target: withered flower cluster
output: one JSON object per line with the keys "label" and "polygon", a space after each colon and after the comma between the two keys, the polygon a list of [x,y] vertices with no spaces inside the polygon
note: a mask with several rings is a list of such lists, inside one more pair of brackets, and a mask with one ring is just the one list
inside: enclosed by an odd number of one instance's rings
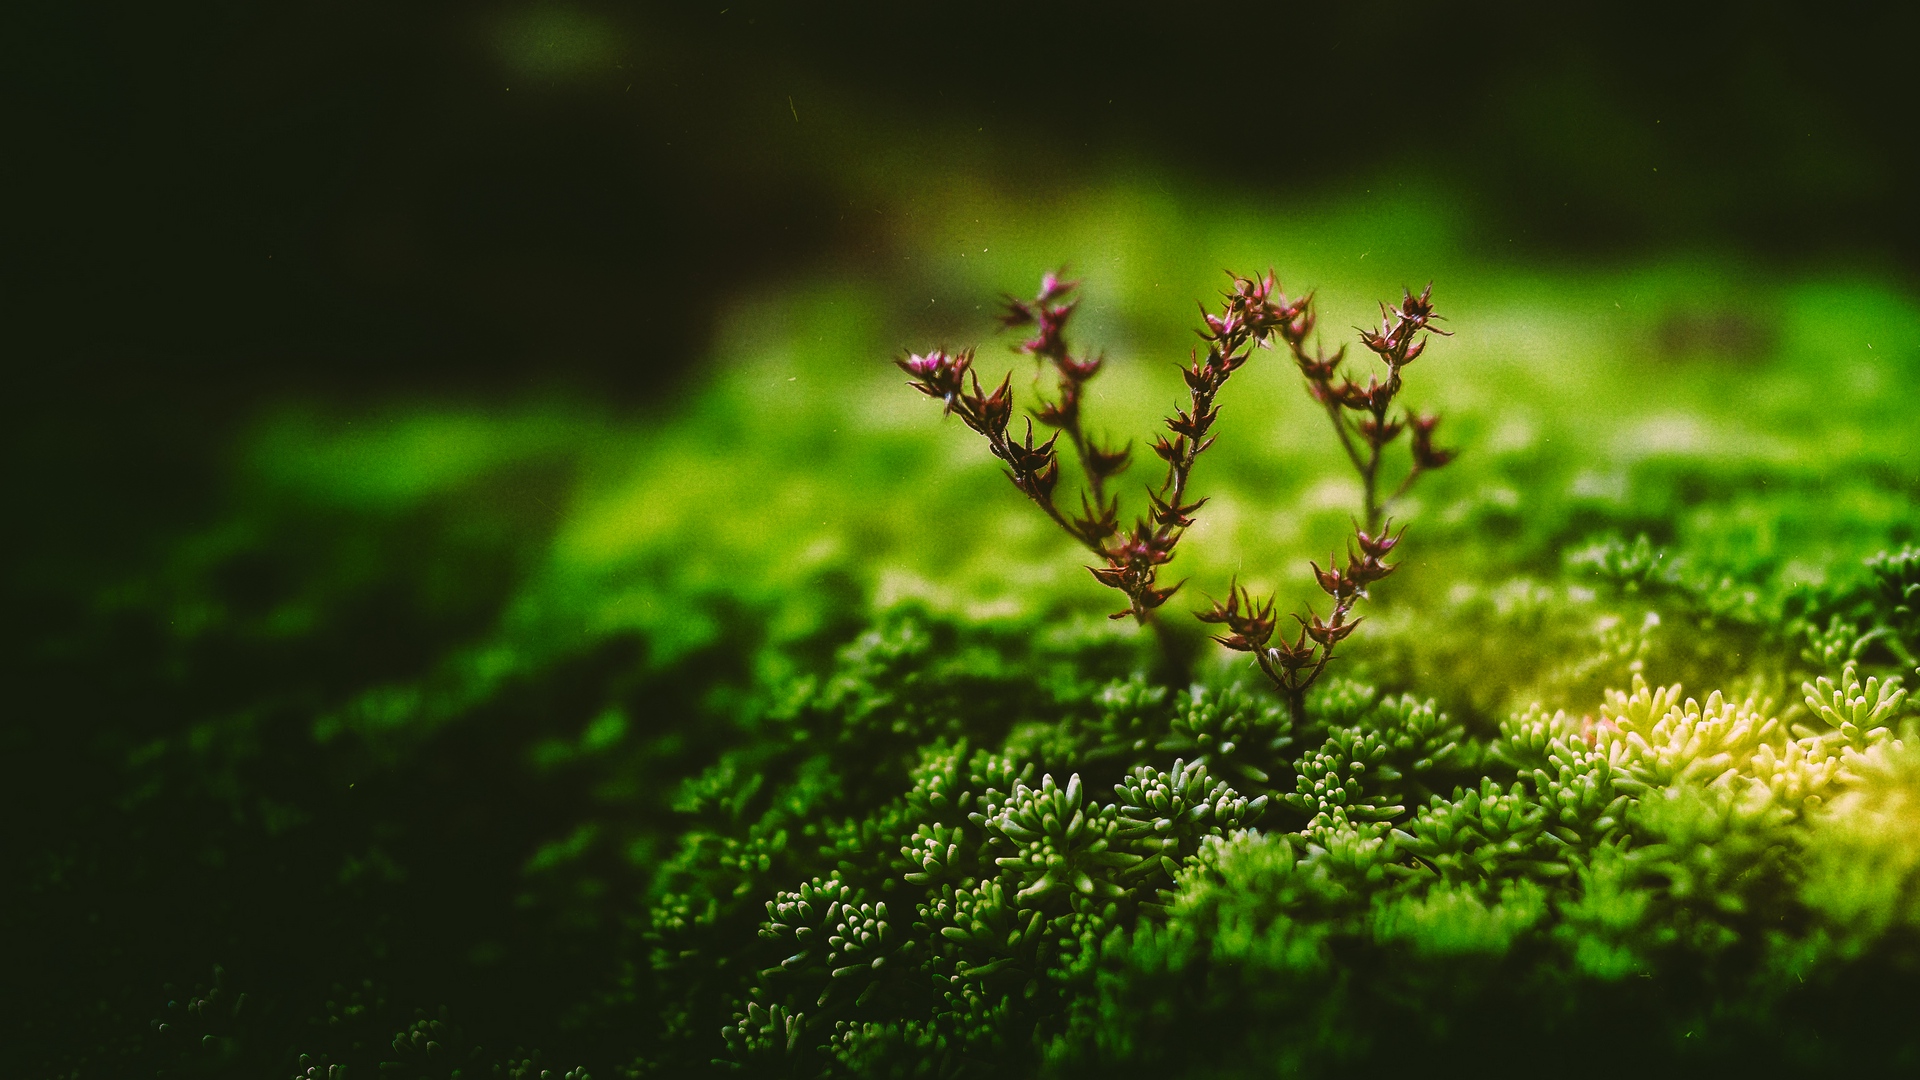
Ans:
{"label": "withered flower cluster", "polygon": [[1365,618],[1351,614],[1357,602],[1367,596],[1367,587],[1391,574],[1398,566],[1383,561],[1402,539],[1404,527],[1399,534],[1380,530],[1377,535],[1358,528],[1348,548],[1346,566],[1339,565],[1337,552],[1329,557],[1327,569],[1310,562],[1320,588],[1334,600],[1330,615],[1324,620],[1310,606],[1306,616],[1293,615],[1300,628],[1291,642],[1283,634],[1276,639],[1275,598],[1257,601],[1234,580],[1224,603],[1215,601],[1209,611],[1196,613],[1201,622],[1225,626],[1227,633],[1214,635],[1214,640],[1231,650],[1251,653],[1259,667],[1287,701],[1297,721],[1304,719],[1304,696],[1332,660],[1337,647]]}
{"label": "withered flower cluster", "polygon": [[[1085,432],[1081,412],[1084,388],[1102,367],[1101,357],[1075,356],[1065,341],[1065,328],[1079,301],[1070,298],[1077,285],[1049,272],[1031,302],[1008,297],[1001,323],[1008,328],[1032,327],[1032,335],[1015,348],[1052,367],[1058,377],[1057,398],[1032,410],[1032,417],[1056,432],[1036,446],[1030,418],[1020,442],[1007,435],[1013,405],[1009,375],[989,394],[972,371],[973,352],[913,354],[895,362],[911,376],[913,387],[937,399],[989,442],[990,450],[1007,466],[1009,479],[1066,531],[1099,557],[1102,564],[1088,568],[1098,581],[1125,594],[1129,605],[1111,616],[1146,623],[1180,585],[1161,586],[1157,577],[1205,499],[1187,502],[1187,489],[1196,460],[1214,442],[1210,431],[1220,411],[1215,399],[1231,374],[1245,364],[1255,346],[1270,347],[1282,315],[1268,300],[1276,285],[1270,273],[1265,279],[1236,278],[1218,313],[1204,311],[1206,355],[1195,352],[1182,372],[1190,393],[1189,405],[1164,421],[1169,434],[1157,437],[1153,449],[1168,467],[1160,485],[1147,491],[1149,509],[1127,530],[1121,530],[1118,500],[1106,483],[1129,466],[1132,448],[1104,446]],[[1085,481],[1078,514],[1063,511],[1054,500],[1060,469],[1055,444],[1063,432],[1074,446]]]}
{"label": "withered flower cluster", "polygon": [[[1189,406],[1170,416],[1152,448],[1167,466],[1162,481],[1147,491],[1149,509],[1127,530],[1120,529],[1118,500],[1107,484],[1130,464],[1130,447],[1103,446],[1086,432],[1081,414],[1085,387],[1103,366],[1100,357],[1076,356],[1065,341],[1065,328],[1079,302],[1071,297],[1077,285],[1049,272],[1031,302],[1007,297],[1002,326],[1032,330],[1015,349],[1051,366],[1058,378],[1056,400],[1035,407],[1018,442],[1008,432],[1014,405],[1009,376],[987,393],[972,369],[974,352],[911,354],[895,362],[911,376],[913,387],[934,398],[985,438],[1016,486],[1102,561],[1089,569],[1100,582],[1127,595],[1128,607],[1112,615],[1149,625],[1153,614],[1180,586],[1160,586],[1158,575],[1206,499],[1187,500],[1191,474],[1199,455],[1212,445],[1218,392],[1258,348],[1284,340],[1313,398],[1324,406],[1344,450],[1363,483],[1364,511],[1342,563],[1336,551],[1325,569],[1312,563],[1317,582],[1334,603],[1325,620],[1310,608],[1292,639],[1276,634],[1275,599],[1257,601],[1235,581],[1225,600],[1197,617],[1226,629],[1214,639],[1230,649],[1249,653],[1299,716],[1307,692],[1360,622],[1354,605],[1396,567],[1384,561],[1404,534],[1392,532],[1385,511],[1426,472],[1445,466],[1455,455],[1432,444],[1439,417],[1395,411],[1404,369],[1424,353],[1435,320],[1430,285],[1417,296],[1406,290],[1398,307],[1382,305],[1379,330],[1360,330],[1360,341],[1385,367],[1385,379],[1371,372],[1363,385],[1344,373],[1345,348],[1329,353],[1309,340],[1316,326],[1312,292],[1292,300],[1269,271],[1264,277],[1235,277],[1217,312],[1203,309],[1205,356],[1196,351],[1182,371],[1190,396]],[[1085,481],[1078,515],[1062,511],[1054,498],[1061,474],[1055,444],[1063,432],[1074,447]],[[1404,432],[1410,432],[1411,466],[1391,495],[1379,497],[1385,451]],[[1055,430],[1043,443],[1034,442],[1033,419]]]}
{"label": "withered flower cluster", "polygon": [[[1362,481],[1364,508],[1342,568],[1337,553],[1330,555],[1327,569],[1312,564],[1318,585],[1334,600],[1331,614],[1324,620],[1310,607],[1305,617],[1294,615],[1300,630],[1290,642],[1283,634],[1275,641],[1274,599],[1257,602],[1235,581],[1226,600],[1197,617],[1228,629],[1214,639],[1231,650],[1248,652],[1287,701],[1297,720],[1303,717],[1306,693],[1330,663],[1338,647],[1362,621],[1351,613],[1370,585],[1389,575],[1397,565],[1383,562],[1405,532],[1393,533],[1385,511],[1425,473],[1449,464],[1455,452],[1434,447],[1432,437],[1440,417],[1393,411],[1403,386],[1402,371],[1426,350],[1426,333],[1448,334],[1431,325],[1436,319],[1429,284],[1418,297],[1405,289],[1399,307],[1382,306],[1379,330],[1360,329],[1360,342],[1386,367],[1385,380],[1371,372],[1363,385],[1344,373],[1345,347],[1329,353],[1317,343],[1308,344],[1317,322],[1311,291],[1296,300],[1278,292],[1271,303],[1281,319],[1277,334],[1285,341],[1311,396],[1325,408],[1343,448]],[[1379,494],[1385,451],[1403,431],[1410,431],[1412,461],[1400,484],[1384,501]]]}
{"label": "withered flower cluster", "polygon": [[944,402],[944,413],[958,415],[969,427],[987,438],[993,453],[1009,466],[1011,480],[1028,496],[1059,519],[1052,506],[1052,492],[1058,481],[1058,466],[1052,437],[1040,445],[1034,445],[1031,419],[1027,421],[1024,441],[1016,444],[1008,434],[1013,405],[1009,374],[991,393],[983,392],[977,373],[972,370],[973,348],[952,353],[937,349],[927,354],[912,354],[896,363],[912,377],[911,386]]}
{"label": "withered flower cluster", "polygon": [[[1432,308],[1430,283],[1417,297],[1404,289],[1401,305],[1392,309],[1382,303],[1380,330],[1360,329],[1360,342],[1386,366],[1386,379],[1369,372],[1364,386],[1343,373],[1345,346],[1330,354],[1307,343],[1317,321],[1311,292],[1294,301],[1281,294],[1275,303],[1285,317],[1280,332],[1307,384],[1308,393],[1325,408],[1348,458],[1362,479],[1364,495],[1364,528],[1378,531],[1387,508],[1410,489],[1422,473],[1447,465],[1455,452],[1434,447],[1432,437],[1440,417],[1392,412],[1402,386],[1402,371],[1425,351],[1428,333],[1450,336],[1448,332],[1431,325],[1438,317]],[[1412,466],[1394,492],[1384,500],[1379,497],[1380,474],[1386,448],[1405,430],[1411,430]]]}
{"label": "withered flower cluster", "polygon": [[1099,445],[1085,433],[1081,420],[1081,405],[1084,387],[1102,369],[1104,358],[1072,356],[1064,337],[1065,328],[1079,301],[1069,298],[1078,285],[1050,272],[1043,276],[1039,293],[1030,303],[1007,296],[1000,322],[1006,328],[1034,327],[1033,335],[1016,346],[1016,350],[1052,366],[1059,377],[1056,401],[1040,403],[1033,416],[1046,425],[1066,434],[1074,447],[1088,484],[1089,507],[1108,508],[1105,481],[1125,470],[1130,462],[1130,446],[1116,449]]}

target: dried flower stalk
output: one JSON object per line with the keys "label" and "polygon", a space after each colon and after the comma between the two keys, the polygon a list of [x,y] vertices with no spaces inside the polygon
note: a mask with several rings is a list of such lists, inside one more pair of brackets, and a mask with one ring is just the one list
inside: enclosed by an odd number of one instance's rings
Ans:
{"label": "dried flower stalk", "polygon": [[[1237,582],[1231,583],[1227,600],[1198,615],[1202,622],[1226,626],[1227,632],[1213,639],[1230,649],[1252,653],[1258,666],[1287,701],[1297,721],[1304,718],[1305,696],[1334,658],[1337,648],[1365,618],[1351,614],[1372,584],[1390,575],[1397,566],[1384,561],[1405,534],[1394,532],[1385,512],[1425,473],[1448,465],[1456,453],[1435,447],[1432,438],[1439,416],[1392,411],[1403,386],[1402,372],[1426,350],[1427,333],[1448,334],[1432,325],[1431,283],[1417,297],[1407,289],[1395,309],[1382,304],[1379,330],[1359,330],[1361,343],[1387,368],[1385,381],[1370,372],[1364,386],[1343,373],[1345,347],[1331,353],[1307,342],[1317,323],[1311,291],[1295,301],[1280,293],[1273,302],[1283,318],[1279,331],[1305,381],[1308,394],[1325,408],[1346,456],[1362,480],[1364,520],[1356,524],[1344,568],[1335,552],[1324,569],[1311,563],[1318,586],[1334,601],[1326,620],[1309,607],[1293,640],[1275,639],[1274,598],[1257,603]],[[1411,466],[1399,485],[1384,500],[1378,495],[1386,449],[1406,430],[1411,430]]]}
{"label": "dried flower stalk", "polygon": [[[1381,303],[1380,330],[1359,329],[1361,343],[1386,366],[1385,382],[1370,372],[1364,386],[1344,375],[1345,346],[1328,355],[1318,343],[1309,348],[1308,340],[1317,322],[1311,291],[1295,301],[1281,294],[1276,302],[1285,317],[1280,333],[1306,382],[1309,394],[1324,407],[1347,456],[1363,482],[1365,530],[1380,531],[1386,510],[1412,487],[1422,473],[1447,465],[1455,453],[1435,448],[1431,438],[1440,418],[1435,415],[1392,415],[1392,408],[1402,388],[1402,371],[1426,350],[1426,333],[1451,335],[1430,324],[1438,318],[1431,303],[1432,283],[1417,296],[1404,289],[1402,304],[1392,309]],[[1412,432],[1412,466],[1400,485],[1383,501],[1379,496],[1380,471],[1386,448],[1408,429]]]}
{"label": "dried flower stalk", "polygon": [[[1330,354],[1308,341],[1316,326],[1312,292],[1291,300],[1270,271],[1264,277],[1235,277],[1217,312],[1203,308],[1205,355],[1196,350],[1182,371],[1190,402],[1169,417],[1152,447],[1167,467],[1159,486],[1147,488],[1148,508],[1127,531],[1120,530],[1118,499],[1108,486],[1130,464],[1131,448],[1103,445],[1087,433],[1081,412],[1085,388],[1104,366],[1102,357],[1075,355],[1064,334],[1079,301],[1072,296],[1078,284],[1049,272],[1032,301],[1008,297],[1000,322],[1006,328],[1032,328],[1016,350],[1050,366],[1058,377],[1056,398],[1033,409],[1018,442],[1008,433],[1014,406],[1009,375],[987,393],[973,368],[974,351],[914,353],[896,361],[918,388],[985,438],[1015,486],[1101,561],[1088,569],[1098,581],[1125,594],[1129,604],[1111,616],[1154,626],[1153,615],[1181,585],[1161,586],[1158,576],[1207,499],[1186,500],[1195,463],[1213,443],[1218,393],[1258,348],[1284,341],[1312,397],[1323,406],[1364,489],[1363,511],[1342,563],[1336,551],[1325,569],[1313,563],[1317,584],[1334,602],[1326,619],[1309,608],[1292,640],[1276,635],[1275,599],[1256,600],[1235,580],[1226,599],[1196,617],[1226,630],[1213,639],[1230,649],[1247,652],[1301,718],[1306,694],[1364,618],[1352,613],[1371,585],[1390,575],[1397,565],[1384,561],[1405,535],[1394,532],[1385,512],[1427,472],[1448,465],[1455,454],[1432,444],[1439,417],[1394,411],[1405,371],[1425,350],[1435,320],[1430,285],[1417,296],[1406,290],[1398,307],[1382,305],[1379,330],[1360,330],[1360,341],[1385,367],[1385,379],[1370,373],[1364,385],[1344,374],[1345,348]],[[1056,444],[1063,433],[1074,448],[1084,480],[1078,515],[1063,511],[1055,500],[1061,472]],[[1387,448],[1410,430],[1411,467],[1391,494],[1379,495]],[[1055,430],[1044,442],[1034,443],[1034,419]]]}
{"label": "dried flower stalk", "polygon": [[[1236,278],[1218,313],[1204,312],[1206,355],[1195,352],[1182,372],[1189,391],[1189,406],[1164,420],[1169,434],[1157,438],[1152,449],[1168,466],[1160,485],[1147,491],[1149,507],[1127,532],[1120,529],[1118,497],[1107,490],[1108,481],[1128,467],[1132,448],[1103,446],[1085,432],[1081,410],[1084,388],[1103,366],[1100,357],[1075,356],[1065,340],[1065,328],[1078,304],[1071,296],[1078,284],[1049,273],[1031,302],[1008,297],[1003,326],[1033,328],[1033,335],[1015,348],[1052,366],[1059,378],[1057,398],[1034,409],[1031,415],[1056,433],[1036,446],[1030,418],[1020,443],[1006,434],[1013,406],[1009,375],[992,393],[985,393],[972,367],[974,352],[912,354],[896,362],[921,392],[944,401],[945,408],[987,439],[992,452],[1007,466],[1009,480],[1102,562],[1089,568],[1096,580],[1125,594],[1128,604],[1111,618],[1131,617],[1144,626],[1180,585],[1161,586],[1158,576],[1205,500],[1185,501],[1196,459],[1214,442],[1210,431],[1219,413],[1217,395],[1233,372],[1243,366],[1256,346],[1270,347],[1281,315],[1268,301],[1274,280]],[[1075,449],[1085,482],[1079,514],[1064,513],[1054,500],[1060,472],[1055,444],[1063,432]]]}

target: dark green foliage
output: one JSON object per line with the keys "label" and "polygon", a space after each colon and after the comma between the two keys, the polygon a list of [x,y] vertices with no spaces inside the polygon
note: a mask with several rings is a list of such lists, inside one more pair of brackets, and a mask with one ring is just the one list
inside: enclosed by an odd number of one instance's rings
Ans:
{"label": "dark green foliage", "polygon": [[[627,1016],[625,1055],[603,1057],[594,1074],[848,1076],[1331,1074],[1550,1047],[1559,1039],[1623,1038],[1597,1018],[1631,1018],[1635,1051],[1719,1062],[1811,1061],[1848,970],[1897,996],[1914,983],[1900,956],[1918,956],[1908,877],[1859,886],[1857,864],[1819,856],[1799,810],[1749,797],[1686,760],[1608,751],[1606,728],[1674,716],[1705,731],[1747,714],[1715,697],[1697,707],[1650,687],[1611,700],[1598,719],[1530,708],[1477,735],[1428,701],[1343,678],[1325,684],[1297,728],[1279,701],[1254,684],[1159,686],[1129,670],[1140,658],[1112,637],[1050,640],[1023,624],[955,619],[909,603],[885,612],[822,665],[787,664],[744,686],[724,711],[687,710],[707,728],[708,764],[659,798],[675,822],[627,951],[635,966],[592,1017]],[[285,1075],[531,1076],[564,1074],[442,1012],[418,1013],[368,984],[327,998],[318,1023],[296,1020]],[[141,1053],[178,1075],[232,1074],[276,1042],[275,1003],[212,986],[164,1008]],[[1836,748],[1877,760],[1905,705],[1900,691],[1845,671],[1809,685],[1800,725]],[[1912,1049],[1894,1026],[1856,1033],[1856,1060],[1885,1067]],[[1876,797],[1884,807],[1919,789],[1891,763]],[[1871,845],[1876,834],[1847,823],[1834,844]],[[1875,856],[1885,874],[1914,875],[1911,862]]]}
{"label": "dark green foliage", "polygon": [[[945,1074],[1031,1056],[1093,972],[1103,941],[1166,899],[1162,891],[1205,841],[1257,823],[1270,799],[1243,795],[1200,763],[1160,757],[1162,744],[1223,728],[1252,732],[1269,755],[1285,744],[1283,712],[1238,687],[1182,691],[1183,705],[1173,716],[1161,705],[1168,693],[1134,679],[1046,694],[1018,726],[1003,713],[948,711],[955,721],[926,727],[918,763],[898,773],[902,793],[836,824],[829,812],[860,805],[848,795],[871,779],[829,783],[825,777],[892,766],[878,737],[830,759],[810,757],[755,821],[708,816],[710,831],[696,828],[660,878],[668,886],[652,915],[653,969],[666,990],[661,1068],[695,1068],[720,1050],[713,1034],[722,1027],[727,1059],[739,1067],[806,1072],[858,1066],[883,1071],[916,1059]],[[820,725],[837,708],[865,723],[891,669],[871,662],[875,641],[917,641],[919,618],[910,618],[900,635],[867,637],[843,655],[825,700],[781,713]],[[1062,779],[1010,754],[968,749],[972,739],[1044,746],[1059,754],[1085,745],[1126,768],[1110,798],[1100,798],[1078,773]],[[737,774],[722,768],[689,785],[680,803],[690,811],[739,805]],[[973,662],[975,669],[1032,671],[1003,653]],[[731,984],[733,1008],[712,1030],[699,1029]],[[758,945],[743,949],[748,918],[756,924]],[[792,887],[775,884],[782,873],[802,879]]]}
{"label": "dark green foliage", "polygon": [[[1050,640],[1022,625],[954,619],[908,603],[885,612],[817,669],[790,663],[749,684],[709,737],[710,763],[661,800],[679,824],[626,948],[634,965],[590,1016],[628,1015],[631,1054],[596,1065],[596,1075],[864,1076],[1334,1074],[1426,1058],[1446,1061],[1600,1033],[1599,1016],[1632,1015],[1645,1053],[1706,1053],[1711,1061],[1751,1060],[1763,1045],[1805,1062],[1818,1027],[1766,1028],[1787,1007],[1821,1009],[1840,969],[1920,926],[1894,899],[1862,908],[1832,861],[1809,863],[1807,794],[1841,782],[1792,756],[1828,746],[1895,801],[1920,792],[1889,753],[1905,693],[1850,668],[1810,684],[1794,736],[1756,704],[1696,703],[1640,682],[1591,716],[1523,709],[1480,737],[1428,701],[1337,678],[1315,693],[1300,727],[1266,689],[1237,681],[1169,688],[1125,672],[1139,657],[1110,637]],[[404,1016],[370,985],[334,996],[288,1072],[334,1080],[343,1068],[421,1077],[540,1076],[534,1056],[485,1047],[445,1013]],[[171,1006],[147,1049],[207,1074],[249,1061],[248,1001],[215,987]],[[1888,1037],[1857,1048],[1862,1061],[1889,1062],[1912,1048]],[[1908,987],[1909,970],[1878,954],[1871,977]],[[1623,1003],[1644,975],[1661,987],[1658,1002]]]}
{"label": "dark green foliage", "polygon": [[[743,1062],[806,1031],[795,1052],[824,1053],[830,1026],[896,1016],[901,1002],[955,999],[956,1016],[989,1007],[981,988],[1013,979],[1012,964],[969,958],[971,928],[1104,891],[1114,868],[1139,859],[1112,848],[1113,811],[1094,808],[1076,821],[1082,794],[1077,778],[1064,786],[1007,757],[968,749],[971,740],[1003,743],[1014,730],[1051,726],[1089,706],[1098,693],[1084,678],[1127,657],[1103,638],[1065,653],[1050,653],[1017,628],[970,627],[903,607],[841,652],[832,670],[768,688],[766,712],[747,721],[763,734],[688,783],[676,805],[691,818],[678,852],[661,868],[647,934],[652,977],[662,989],[659,1056],[647,1068],[701,1067],[717,1053],[712,1034],[724,1026]],[[1026,981],[1042,975],[1040,934],[1029,918],[996,934],[1029,933]],[[966,985],[936,992],[923,973],[934,966]],[[758,932],[759,948],[739,949]]]}
{"label": "dark green foliage", "polygon": [[[1612,696],[1598,719],[1530,709],[1509,717],[1492,739],[1475,738],[1427,701],[1335,680],[1310,702],[1307,751],[1288,752],[1296,733],[1279,703],[1244,685],[1157,689],[1134,678],[1053,698],[1054,715],[1002,728],[1003,753],[971,748],[993,737],[979,725],[939,728],[901,788],[814,857],[781,856],[825,873],[767,891],[757,953],[742,935],[699,954],[710,965],[756,955],[721,1033],[678,1032],[753,1076],[954,1076],[1014,1073],[1319,1075],[1437,1054],[1459,1063],[1500,1046],[1596,1037],[1633,976],[1658,979],[1660,999],[1627,1008],[1641,1028],[1627,1040],[1653,1054],[1702,1052],[1710,1061],[1765,1061],[1764,1047],[1807,1061],[1814,1029],[1764,1027],[1785,1003],[1782,969],[1807,977],[1848,961],[1824,941],[1843,925],[1804,902],[1802,795],[1827,779],[1782,780],[1822,745],[1879,761],[1903,697],[1848,672],[1808,687],[1807,735],[1790,737],[1759,705],[1688,701],[1644,686]],[[1061,781],[1050,765],[1077,754],[1104,769],[1127,765],[1107,800],[1075,773]],[[1890,1061],[1912,1049],[1900,1037],[1856,1047],[1861,1060]],[[1246,793],[1211,768],[1217,762],[1248,784]]]}
{"label": "dark green foliage", "polygon": [[1167,735],[1155,744],[1156,751],[1180,754],[1249,791],[1266,791],[1284,774],[1289,760],[1285,752],[1293,743],[1291,719],[1284,706],[1235,684],[1209,692],[1197,687],[1181,696]]}
{"label": "dark green foliage", "polygon": [[1204,839],[1253,826],[1261,819],[1269,799],[1264,794],[1250,799],[1237,793],[1223,781],[1213,781],[1202,763],[1187,764],[1177,759],[1169,772],[1141,765],[1115,791],[1119,801],[1120,836],[1144,855],[1127,876],[1161,874],[1170,880],[1184,860],[1195,855]]}
{"label": "dark green foliage", "polygon": [[[458,666],[390,655],[357,682],[310,686],[306,712],[225,686],[235,703],[187,729],[116,735],[129,811],[191,808],[200,866],[271,850],[291,858],[288,899],[257,909],[313,931],[330,963],[260,993],[262,958],[190,995],[141,987],[95,1059],[178,1075],[536,1076],[590,1063],[594,1075],[843,1076],[1338,1074],[1417,1062],[1452,1064],[1597,1038],[1669,1061],[1820,1063],[1819,1039],[1846,1030],[1863,1068],[1887,1068],[1913,1049],[1886,1011],[1912,993],[1920,963],[1920,872],[1905,848],[1919,784],[1891,746],[1907,714],[1893,666],[1910,634],[1911,557],[1885,557],[1820,592],[1770,593],[1729,573],[1688,576],[1649,542],[1604,549],[1591,601],[1515,589],[1521,618],[1492,613],[1482,654],[1546,627],[1615,619],[1594,655],[1558,668],[1571,708],[1459,709],[1404,691],[1390,650],[1426,631],[1384,631],[1376,665],[1322,681],[1299,720],[1249,673],[1202,665],[1199,683],[1164,685],[1149,639],[1036,612],[981,617],[907,599],[854,621],[850,598],[790,634],[714,592],[679,599],[718,636],[674,651],[618,634],[581,651],[526,652],[510,674],[476,691]],[[314,604],[323,637],[345,650],[389,606],[452,653],[484,618],[482,598],[398,597],[376,577]],[[1779,668],[1762,690],[1809,683],[1786,709],[1639,685],[1598,705],[1586,686],[1632,686],[1636,671],[1709,655],[1734,642]],[[191,670],[280,654],[264,624],[223,616],[152,661]],[[518,533],[455,530],[445,562],[515,571]],[[511,899],[510,915],[459,922],[475,887]],[[217,906],[201,927],[262,900],[206,890],[195,903]],[[346,544],[407,547],[411,524]],[[39,887],[56,891],[68,864],[49,863]],[[181,955],[225,955],[203,937]]]}

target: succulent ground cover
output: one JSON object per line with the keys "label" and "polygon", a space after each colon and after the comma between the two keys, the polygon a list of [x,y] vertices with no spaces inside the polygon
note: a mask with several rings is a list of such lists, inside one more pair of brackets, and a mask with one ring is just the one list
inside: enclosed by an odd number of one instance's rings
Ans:
{"label": "succulent ground cover", "polygon": [[[1374,410],[1363,367],[1311,394],[1321,356],[1272,325],[1268,350],[1191,314],[1212,276],[1150,251],[1154,212],[1114,196],[1140,231],[1130,272],[1085,257],[1076,331],[1107,355],[1047,338],[1058,278],[995,340],[991,310],[907,319],[881,286],[815,285],[742,310],[724,369],[667,415],[637,419],[567,401],[509,409],[415,407],[270,415],[239,448],[226,502],[118,578],[84,581],[37,657],[65,695],[16,731],[38,847],[8,894],[53,931],[22,963],[42,985],[11,1051],[30,1075],[308,1075],[1348,1075],[1390,1067],[1800,1071],[1912,1067],[1911,1003],[1920,987],[1920,741],[1904,691],[1919,653],[1913,304],[1862,281],[1749,279],[1708,266],[1506,278],[1405,242],[1390,272],[1427,281],[1447,322],[1406,376],[1411,416]],[[1315,253],[1345,242],[1338,222],[1320,237],[1191,238],[1188,262],[1275,261],[1290,280],[1319,282],[1323,338],[1354,321],[1405,354],[1363,298],[1401,294]],[[981,342],[958,419],[901,386],[901,345],[944,334]],[[1040,258],[1015,268],[951,270],[949,298],[1017,288]],[[1210,314],[1296,304],[1262,277],[1237,279]],[[1172,407],[1179,423],[1150,477],[1117,467]],[[904,376],[944,391],[956,349]],[[1329,647],[1291,670],[1259,649]],[[1366,423],[1396,459],[1370,477]],[[1257,624],[1313,597],[1286,636]]]}

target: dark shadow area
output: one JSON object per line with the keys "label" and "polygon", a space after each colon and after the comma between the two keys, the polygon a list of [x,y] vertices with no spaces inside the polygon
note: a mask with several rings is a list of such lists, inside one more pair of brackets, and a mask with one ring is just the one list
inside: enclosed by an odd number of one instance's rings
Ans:
{"label": "dark shadow area", "polygon": [[814,91],[834,96],[857,145],[969,126],[994,129],[1000,169],[1096,169],[1119,156],[1282,193],[1397,169],[1436,177],[1469,196],[1500,240],[1567,254],[1721,245],[1788,256],[1920,254],[1920,216],[1902,190],[1915,151],[1896,134],[1903,117],[1902,51],[1915,25],[1897,4],[1841,4],[1818,14],[1788,4],[1623,5],[1566,9],[1514,3],[1285,6],[1200,14],[1153,4],[760,4],[298,5],[268,9],[44,5],[17,18],[11,57],[26,192],[13,215],[34,370],[63,387],[68,369],[137,379],[177,392],[451,390],[575,381],[630,396],[654,393],[701,351],[709,299],[821,254],[866,250],[868,225],[846,223],[832,169],[769,123]]}

